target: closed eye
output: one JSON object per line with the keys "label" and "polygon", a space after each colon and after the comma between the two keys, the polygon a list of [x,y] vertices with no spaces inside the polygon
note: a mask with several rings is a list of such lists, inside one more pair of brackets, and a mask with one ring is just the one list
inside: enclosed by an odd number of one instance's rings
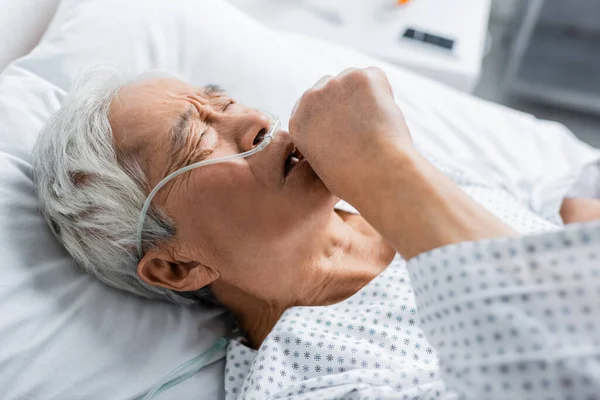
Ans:
{"label": "closed eye", "polygon": [[228,101],[224,107],[223,108],[223,112],[225,112],[231,105],[235,103],[233,100],[228,100]]}
{"label": "closed eye", "polygon": [[[209,130],[209,127],[199,119],[198,110],[191,104],[179,117],[170,130],[170,138],[172,163],[176,163],[176,160],[184,154],[186,154],[186,146],[188,145],[193,128],[201,129],[197,139],[193,139],[198,145],[201,148],[200,144]],[[201,151],[202,156],[204,156],[205,151]],[[201,159],[196,159],[195,161],[201,161]]]}

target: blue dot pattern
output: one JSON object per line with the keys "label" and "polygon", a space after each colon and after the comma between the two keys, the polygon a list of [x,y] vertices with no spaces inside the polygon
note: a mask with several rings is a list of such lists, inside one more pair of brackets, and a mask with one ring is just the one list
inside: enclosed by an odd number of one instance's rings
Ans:
{"label": "blue dot pattern", "polygon": [[238,341],[231,341],[227,356],[225,386],[227,399],[254,399],[258,400],[274,398],[315,399],[370,399],[425,398],[436,398],[428,392],[444,392],[444,383],[440,380],[437,356],[419,325],[417,309],[405,262],[398,256],[386,270],[349,299],[335,305],[319,307],[293,307],[285,312],[258,351],[251,350]]}
{"label": "blue dot pattern", "polygon": [[490,399],[600,399],[600,255],[600,223],[569,227],[565,230],[520,238],[508,238],[448,246],[425,253],[411,260],[408,266],[419,309],[419,321],[431,344],[440,356],[440,375],[450,391],[467,398]]}

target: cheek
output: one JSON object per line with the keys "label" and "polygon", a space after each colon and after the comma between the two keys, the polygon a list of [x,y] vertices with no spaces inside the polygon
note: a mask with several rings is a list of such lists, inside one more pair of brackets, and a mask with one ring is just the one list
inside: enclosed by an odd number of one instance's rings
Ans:
{"label": "cheek", "polygon": [[207,217],[219,228],[220,234],[230,237],[239,237],[246,242],[251,242],[255,239],[263,239],[281,234],[293,226],[294,214],[294,208],[280,192],[272,190],[261,185],[254,181],[252,176],[245,179],[235,179],[236,177],[230,175],[231,181],[229,185],[223,185],[207,194],[206,203],[211,211]]}
{"label": "cheek", "polygon": [[258,241],[271,239],[291,230],[300,216],[295,204],[285,197],[282,192],[259,183],[246,165],[213,165],[214,169],[210,171],[204,171],[204,176],[196,175],[193,186],[197,189],[192,200],[194,204],[193,210],[194,219],[199,226],[204,226],[205,231],[210,233],[216,246],[236,245],[241,246],[247,245],[256,246]]}
{"label": "cheek", "polygon": [[309,201],[295,192],[293,196],[276,189],[267,187],[258,182],[247,165],[239,164],[218,164],[208,167],[203,171],[192,171],[189,183],[182,185],[181,191],[186,191],[178,211],[179,235],[181,240],[213,249],[219,263],[234,264],[259,262],[263,257],[272,258],[273,252],[282,247],[289,251],[289,243],[296,243],[304,237],[310,237],[313,230],[318,228],[320,217],[331,213],[333,202],[313,199]]}
{"label": "cheek", "polygon": [[226,236],[230,239],[249,232],[260,232],[260,224],[271,222],[270,211],[282,203],[280,196],[259,184],[245,164],[218,164],[207,167],[204,171],[192,171],[193,175],[183,189],[187,192],[184,209],[189,210],[187,215],[181,215],[185,222],[192,223],[210,233],[214,239]]}

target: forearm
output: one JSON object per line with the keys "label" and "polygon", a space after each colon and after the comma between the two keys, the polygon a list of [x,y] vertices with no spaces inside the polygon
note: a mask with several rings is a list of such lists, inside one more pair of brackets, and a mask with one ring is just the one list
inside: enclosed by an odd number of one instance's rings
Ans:
{"label": "forearm", "polygon": [[378,171],[375,175],[362,177],[362,181],[366,183],[361,191],[355,195],[355,205],[364,217],[385,237],[390,241],[404,258],[409,259],[423,252],[449,244],[513,235],[515,232],[465,194],[459,187],[425,159],[414,151],[391,152],[379,159],[382,165],[374,166],[369,171]]}

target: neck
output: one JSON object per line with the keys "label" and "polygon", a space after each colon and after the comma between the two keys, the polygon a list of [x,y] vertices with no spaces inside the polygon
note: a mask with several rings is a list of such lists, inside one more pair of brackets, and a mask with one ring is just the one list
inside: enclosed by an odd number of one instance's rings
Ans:
{"label": "neck", "polygon": [[[311,240],[313,251],[302,251],[303,257],[295,263],[294,268],[301,274],[295,280],[293,295],[285,300],[261,299],[232,287],[227,287],[228,298],[221,300],[234,314],[245,332],[253,348],[258,348],[287,308],[295,306],[318,306],[334,304],[349,298],[373,279],[387,267],[395,255],[393,248],[360,216],[336,210],[333,214],[329,229],[323,230],[324,236]],[[225,288],[219,288],[219,292],[223,293]]]}

